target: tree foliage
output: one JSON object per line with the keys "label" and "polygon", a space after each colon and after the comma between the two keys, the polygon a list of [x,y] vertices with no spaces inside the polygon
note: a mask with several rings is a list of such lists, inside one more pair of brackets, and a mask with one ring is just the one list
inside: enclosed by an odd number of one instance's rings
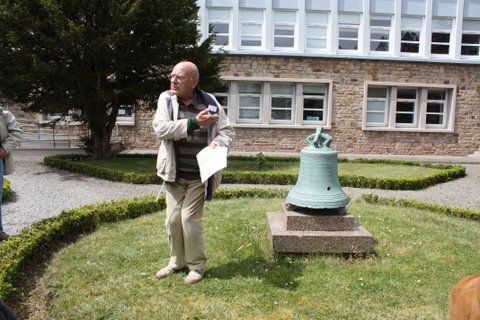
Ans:
{"label": "tree foliage", "polygon": [[0,91],[9,100],[26,105],[29,111],[67,113],[73,110],[80,111],[89,127],[95,154],[99,156],[109,155],[109,141],[120,106],[136,104],[140,102],[153,107],[159,92],[167,88],[166,76],[173,65],[182,60],[191,60],[199,66],[203,85],[217,81],[222,55],[211,55],[211,37],[200,45],[197,24],[198,8],[194,0],[0,0]]}

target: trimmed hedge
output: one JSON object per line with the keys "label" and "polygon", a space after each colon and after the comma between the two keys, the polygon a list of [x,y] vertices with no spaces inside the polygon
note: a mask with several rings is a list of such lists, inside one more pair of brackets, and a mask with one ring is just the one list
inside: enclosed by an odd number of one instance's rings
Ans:
{"label": "trimmed hedge", "polygon": [[414,208],[451,216],[459,217],[471,220],[480,221],[480,211],[478,210],[459,208],[453,208],[443,205],[434,204],[420,201],[400,198],[393,198],[381,197],[377,195],[371,194],[363,194],[360,199],[368,203],[394,206],[398,206]]}
{"label": "trimmed hedge", "polygon": [[[130,219],[160,211],[165,208],[165,199],[163,195],[158,201],[151,195],[128,200],[124,199],[84,206],[63,212],[58,216],[42,220],[23,230],[19,235],[12,237],[0,245],[0,299],[13,299],[21,288],[18,283],[27,273],[26,267],[40,252],[45,252],[80,235],[94,231],[100,224]],[[247,197],[266,198],[285,197],[287,192],[283,190],[250,188],[239,190],[218,190],[215,194],[216,199],[225,199]]]}
{"label": "trimmed hedge", "polygon": [[9,180],[5,179],[3,179],[3,185],[2,190],[3,188],[3,193],[2,202],[4,202],[8,200],[12,197],[13,193],[11,189],[10,182]]}
{"label": "trimmed hedge", "polygon": [[[339,162],[363,163],[417,166],[438,169],[437,172],[415,178],[377,178],[354,175],[339,175],[340,184],[345,187],[396,190],[417,190],[426,188],[436,184],[450,181],[465,176],[467,170],[464,166],[448,164],[437,164],[414,161],[358,158],[351,161],[340,157]],[[113,181],[121,181],[129,183],[144,184],[160,183],[163,181],[155,173],[149,174],[141,174],[116,170],[79,162],[90,158],[86,155],[60,155],[45,158],[44,162],[49,166],[86,175]],[[232,172],[227,169],[223,174],[223,183],[294,185],[297,180],[297,174],[284,173],[280,172],[238,171]],[[299,158],[260,157],[268,161],[287,162],[299,162]],[[228,159],[237,160],[258,161],[259,157],[243,157],[233,156]],[[117,157],[149,157],[153,159],[155,155],[117,155]]]}

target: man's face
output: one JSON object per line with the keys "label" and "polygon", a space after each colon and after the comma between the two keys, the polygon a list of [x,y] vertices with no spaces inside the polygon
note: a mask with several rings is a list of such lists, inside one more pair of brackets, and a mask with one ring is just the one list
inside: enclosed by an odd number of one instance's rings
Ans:
{"label": "man's face", "polygon": [[181,98],[187,98],[192,96],[193,89],[195,88],[198,83],[198,79],[194,78],[190,69],[188,66],[182,63],[178,63],[172,71],[170,81],[170,88],[173,94],[174,94]]}

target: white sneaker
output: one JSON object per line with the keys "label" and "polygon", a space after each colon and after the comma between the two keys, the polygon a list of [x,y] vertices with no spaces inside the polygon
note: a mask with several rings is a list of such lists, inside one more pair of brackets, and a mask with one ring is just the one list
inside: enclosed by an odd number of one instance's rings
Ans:
{"label": "white sneaker", "polygon": [[192,285],[202,280],[203,276],[203,272],[202,272],[195,270],[191,270],[185,279],[185,283],[191,285]]}
{"label": "white sneaker", "polygon": [[155,277],[157,278],[155,279],[162,279],[167,277],[174,273],[174,272],[178,270],[176,270],[170,266],[168,265],[167,265],[157,272]]}

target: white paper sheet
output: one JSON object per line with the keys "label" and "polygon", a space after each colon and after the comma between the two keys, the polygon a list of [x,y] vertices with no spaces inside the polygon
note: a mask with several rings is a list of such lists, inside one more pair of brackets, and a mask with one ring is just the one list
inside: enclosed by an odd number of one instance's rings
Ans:
{"label": "white paper sheet", "polygon": [[197,160],[199,167],[202,184],[211,176],[218,171],[225,168],[227,165],[227,147],[222,147],[218,146],[214,148],[208,146],[203,149],[197,154]]}

